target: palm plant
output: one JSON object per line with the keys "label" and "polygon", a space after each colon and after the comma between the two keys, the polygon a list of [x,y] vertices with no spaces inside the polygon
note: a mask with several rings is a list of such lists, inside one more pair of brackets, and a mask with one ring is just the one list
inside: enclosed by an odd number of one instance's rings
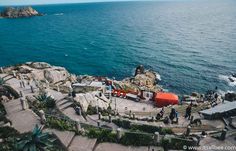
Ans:
{"label": "palm plant", "polygon": [[48,133],[42,133],[42,128],[37,125],[36,125],[31,134],[26,136],[27,137],[22,138],[16,145],[16,147],[17,151],[42,151],[49,150],[53,147],[53,143],[55,140],[50,139]]}
{"label": "palm plant", "polygon": [[50,96],[49,96],[45,93],[43,93],[35,97],[37,101],[38,100],[41,104],[42,102],[43,106],[48,107],[46,108],[51,108],[55,107],[56,104],[54,99]]}

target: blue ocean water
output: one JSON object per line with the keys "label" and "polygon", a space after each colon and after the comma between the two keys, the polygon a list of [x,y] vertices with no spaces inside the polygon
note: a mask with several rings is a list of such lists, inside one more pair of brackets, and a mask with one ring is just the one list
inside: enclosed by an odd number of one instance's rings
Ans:
{"label": "blue ocean water", "polygon": [[179,94],[188,93],[195,91],[204,92],[217,86],[222,90],[235,90],[235,85],[229,85],[226,81],[222,80],[220,75],[228,75],[233,72],[236,72],[236,1],[232,0],[201,0],[199,1],[157,2],[123,2],[101,3],[73,4],[34,6],[38,11],[46,14],[45,16],[20,19],[0,19],[0,66],[4,66],[31,61],[44,61],[52,64],[66,67],[71,73],[97,75],[112,77],[119,79],[132,75],[134,70],[137,65],[142,64],[146,67],[152,69],[160,74],[162,78],[161,84],[168,90]]}

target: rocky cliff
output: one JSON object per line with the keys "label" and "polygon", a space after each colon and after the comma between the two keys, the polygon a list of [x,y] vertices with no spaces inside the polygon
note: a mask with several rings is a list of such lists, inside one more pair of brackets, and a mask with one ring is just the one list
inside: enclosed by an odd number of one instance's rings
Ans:
{"label": "rocky cliff", "polygon": [[0,14],[0,17],[7,18],[18,18],[27,17],[38,16],[42,16],[42,14],[38,13],[36,10],[31,7],[13,8],[15,7],[9,7],[5,8]]}

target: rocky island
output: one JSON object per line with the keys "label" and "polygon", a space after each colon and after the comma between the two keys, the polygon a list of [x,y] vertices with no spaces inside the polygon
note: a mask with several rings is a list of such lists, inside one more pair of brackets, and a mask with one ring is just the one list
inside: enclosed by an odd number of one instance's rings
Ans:
{"label": "rocky island", "polygon": [[[55,66],[42,62],[27,62],[27,63],[6,67],[0,67],[0,150],[31,150],[31,145],[52,151],[59,147],[59,151],[109,151],[113,149],[117,151],[135,151],[191,150],[189,147],[217,146],[218,145],[225,147],[236,144],[236,115],[235,117],[236,105],[235,94],[227,94],[224,96],[217,92],[217,90],[202,94],[194,93],[189,96],[185,96],[183,100],[176,104],[166,104],[161,108],[157,108],[159,101],[157,95],[162,94],[168,95],[157,84],[161,77],[156,73],[146,69],[142,66],[137,67],[134,76],[120,81],[103,77],[98,77],[86,75],[77,75],[69,73],[64,67]],[[167,98],[160,98],[164,101],[168,102]]]}
{"label": "rocky island", "polygon": [[5,18],[19,18],[28,17],[37,16],[41,16],[43,15],[31,7],[30,6],[28,7],[23,7],[19,8],[9,7],[5,8],[0,14],[0,17]]}

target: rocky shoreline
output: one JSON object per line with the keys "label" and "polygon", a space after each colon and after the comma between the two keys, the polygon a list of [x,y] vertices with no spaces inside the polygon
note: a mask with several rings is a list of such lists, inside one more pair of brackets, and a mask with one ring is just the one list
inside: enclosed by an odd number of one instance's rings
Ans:
{"label": "rocky shoreline", "polygon": [[9,7],[5,8],[0,14],[0,17],[3,18],[20,18],[31,17],[36,16],[40,16],[44,15],[40,13],[31,7],[30,6],[28,7],[18,7],[20,8]]}
{"label": "rocky shoreline", "polygon": [[[100,148],[104,151],[111,150],[110,145],[115,146],[121,150],[127,149],[126,145],[138,146],[142,145],[145,148],[137,147],[138,150],[150,150],[150,144],[154,150],[178,149],[182,149],[184,144],[190,146],[203,146],[210,142],[214,145],[221,142],[236,143],[232,140],[236,138],[235,130],[236,124],[235,109],[227,111],[229,105],[233,106],[236,102],[234,95],[227,96],[232,102],[222,100],[216,92],[209,92],[209,95],[203,96],[194,92],[191,96],[184,97],[188,103],[182,101],[178,104],[165,106],[167,107],[158,108],[150,96],[153,93],[148,93],[148,98],[143,97],[143,91],[150,92],[158,92],[162,93],[162,89],[158,84],[159,75],[153,71],[147,70],[142,66],[137,67],[134,76],[119,81],[105,77],[99,77],[84,75],[75,75],[68,72],[65,68],[51,65],[44,62],[28,62],[23,64],[0,68],[0,107],[0,111],[5,113],[4,118],[0,119],[0,128],[13,128],[21,133],[29,132],[36,125],[43,125],[43,132],[51,132],[57,136],[67,150],[80,150],[84,143],[92,142],[89,147],[96,151]],[[190,106],[192,109],[191,117],[186,118],[187,110]],[[0,135],[0,138],[6,146],[8,140]],[[220,114],[214,110],[223,110],[224,111]],[[174,119],[170,118],[174,111]],[[140,100],[132,99],[139,96]],[[81,143],[80,140],[86,140]],[[103,146],[106,142],[108,145]],[[195,105],[194,100],[197,100]]]}

